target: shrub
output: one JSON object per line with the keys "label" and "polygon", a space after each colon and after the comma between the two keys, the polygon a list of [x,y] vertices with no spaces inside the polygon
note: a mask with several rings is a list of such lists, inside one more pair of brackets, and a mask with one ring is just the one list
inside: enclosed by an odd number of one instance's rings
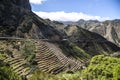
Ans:
{"label": "shrub", "polygon": [[25,59],[26,60],[30,63],[31,66],[33,62],[34,64],[35,58],[35,52],[34,54],[35,47],[34,42],[30,41],[26,41],[23,47],[22,48],[21,53],[22,51],[22,55]]}
{"label": "shrub", "polygon": [[0,80],[24,80],[26,79],[22,79],[24,78],[19,76],[15,73],[14,73],[8,65],[2,61],[0,61]]}
{"label": "shrub", "polygon": [[119,80],[120,78],[120,59],[119,58],[115,58],[102,55],[98,55],[98,56],[93,57],[91,61],[89,66],[84,70],[82,72],[82,77],[84,80],[84,78],[88,80]]}
{"label": "shrub", "polygon": [[80,72],[76,72],[71,74],[65,73],[60,76],[58,76],[58,80],[81,80],[81,77]]}
{"label": "shrub", "polygon": [[36,70],[34,74],[33,75],[29,80],[57,80],[54,75],[43,72]]}

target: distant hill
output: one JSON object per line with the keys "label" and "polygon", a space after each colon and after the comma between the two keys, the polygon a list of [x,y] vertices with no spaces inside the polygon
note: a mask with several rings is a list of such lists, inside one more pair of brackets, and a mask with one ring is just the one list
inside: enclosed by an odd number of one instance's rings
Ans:
{"label": "distant hill", "polygon": [[[74,24],[78,25],[78,26],[90,31],[97,33],[101,35],[108,40],[114,43],[119,46],[120,46],[120,20],[119,19],[111,20],[107,20],[102,22],[95,20],[86,20],[80,19],[80,20],[76,22],[72,22],[68,24]],[[64,22],[65,24],[68,22]]]}
{"label": "distant hill", "polygon": [[68,25],[65,29],[65,30],[70,41],[74,42],[76,44],[83,49],[88,53],[91,55],[96,55],[102,53],[104,53],[104,51],[107,51],[111,53],[112,49],[114,51],[115,49],[115,52],[119,50],[119,46],[118,48],[116,45],[102,37],[102,36],[96,33],[92,32],[91,32],[76,25]]}
{"label": "distant hill", "polygon": [[59,21],[65,25],[68,25],[75,24],[75,22],[69,21]]}

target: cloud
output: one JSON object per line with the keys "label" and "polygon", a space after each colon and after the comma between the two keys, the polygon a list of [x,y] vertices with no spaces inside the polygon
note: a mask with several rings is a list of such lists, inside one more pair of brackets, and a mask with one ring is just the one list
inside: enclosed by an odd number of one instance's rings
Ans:
{"label": "cloud", "polygon": [[30,3],[35,4],[41,4],[43,1],[47,1],[45,0],[30,0]]}
{"label": "cloud", "polygon": [[34,11],[37,15],[45,19],[49,18],[50,20],[63,21],[77,21],[81,19],[88,20],[100,20],[98,21],[108,20],[109,18],[110,17],[106,17],[94,16],[82,13],[82,12],[79,13],[75,12],[67,13],[63,11],[53,12],[40,12],[42,11],[36,12]]}

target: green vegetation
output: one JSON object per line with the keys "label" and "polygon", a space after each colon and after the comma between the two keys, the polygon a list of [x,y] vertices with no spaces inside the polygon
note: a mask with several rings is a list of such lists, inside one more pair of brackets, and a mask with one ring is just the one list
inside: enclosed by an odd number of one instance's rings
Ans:
{"label": "green vegetation", "polygon": [[5,67],[0,67],[0,80],[25,80],[23,78],[19,76],[10,69],[11,68]]}
{"label": "green vegetation", "polygon": [[34,74],[29,80],[81,80],[80,73],[81,72],[77,72],[70,74],[72,73],[61,73],[57,75],[54,75],[43,72],[39,71],[36,71]]}
{"label": "green vegetation", "polygon": [[63,51],[63,54],[64,52],[66,56],[71,56],[77,58],[79,58],[83,60],[86,60],[91,58],[89,54],[88,54],[82,49],[73,43],[69,41],[65,41],[64,43],[63,41],[61,45],[60,43],[60,47]]}
{"label": "green vegetation", "polygon": [[6,57],[6,55],[1,53],[0,54],[0,60],[4,60]]}
{"label": "green vegetation", "polygon": [[97,56],[93,57],[91,61],[89,67],[88,65],[88,69],[87,67],[86,69],[82,71],[82,75],[83,79],[86,78],[84,79],[91,80],[120,80],[120,59],[119,58],[115,58],[102,55]]}
{"label": "green vegetation", "polygon": [[22,48],[21,50],[22,54],[22,55],[25,59],[26,60],[30,63],[28,64],[31,65],[35,63],[35,56],[34,49],[35,51],[35,46],[33,41],[26,41],[26,42]]}
{"label": "green vegetation", "polygon": [[78,71],[79,72],[71,73],[73,74],[68,73],[60,74],[62,75],[58,76],[58,80],[81,80],[81,75],[79,74],[82,74]]}
{"label": "green vegetation", "polygon": [[0,60],[0,80],[24,80],[26,79],[22,77],[13,72],[7,63],[3,62],[4,61]]}
{"label": "green vegetation", "polygon": [[55,78],[55,75],[50,74],[43,72],[42,72],[38,70],[37,69],[33,75],[29,80],[57,80],[59,79]]}

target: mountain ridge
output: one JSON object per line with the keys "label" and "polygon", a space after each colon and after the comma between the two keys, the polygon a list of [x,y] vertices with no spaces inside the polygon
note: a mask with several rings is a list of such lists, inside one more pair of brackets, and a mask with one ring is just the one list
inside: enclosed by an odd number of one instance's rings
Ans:
{"label": "mountain ridge", "polygon": [[[120,29],[120,19],[110,20],[103,21],[93,20],[86,20],[80,19],[79,21],[70,23],[71,24],[73,24],[78,25],[78,26],[90,31],[93,32],[97,33],[101,35],[108,40],[114,43],[119,46],[120,46],[120,35],[119,37],[120,33],[119,31]],[[65,24],[66,24],[66,22],[62,22]]]}

